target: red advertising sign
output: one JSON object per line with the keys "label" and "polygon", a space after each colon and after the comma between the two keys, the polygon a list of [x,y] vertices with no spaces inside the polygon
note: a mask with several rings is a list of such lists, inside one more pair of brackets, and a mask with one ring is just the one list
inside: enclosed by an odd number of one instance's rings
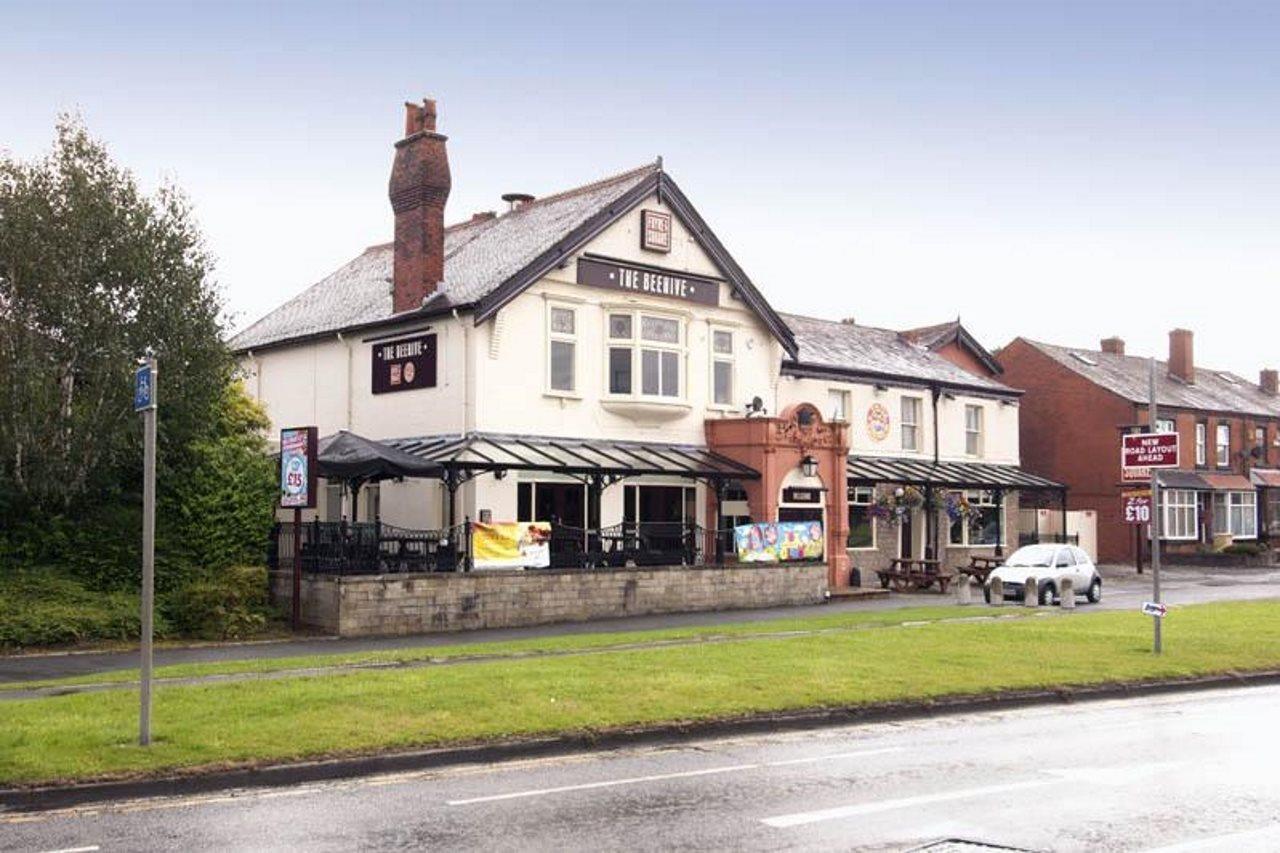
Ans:
{"label": "red advertising sign", "polygon": [[1179,448],[1178,435],[1174,433],[1140,433],[1122,436],[1122,469],[1138,468],[1176,468],[1179,464]]}
{"label": "red advertising sign", "polygon": [[1152,504],[1150,492],[1125,492],[1122,496],[1122,516],[1124,523],[1132,525],[1140,525],[1149,524],[1152,519]]}

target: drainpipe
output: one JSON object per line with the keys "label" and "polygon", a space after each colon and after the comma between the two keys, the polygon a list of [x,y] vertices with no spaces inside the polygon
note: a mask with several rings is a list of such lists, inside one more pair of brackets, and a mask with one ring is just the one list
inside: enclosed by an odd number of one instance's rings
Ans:
{"label": "drainpipe", "polygon": [[939,398],[941,394],[941,390],[939,386],[935,384],[930,386],[932,401],[933,441],[933,460],[935,465],[939,463],[940,459],[939,443],[938,412]]}

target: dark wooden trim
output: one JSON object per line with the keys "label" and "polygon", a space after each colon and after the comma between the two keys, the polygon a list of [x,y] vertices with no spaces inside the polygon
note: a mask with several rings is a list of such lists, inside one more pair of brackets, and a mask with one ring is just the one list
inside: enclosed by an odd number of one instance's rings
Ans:
{"label": "dark wooden trim", "polygon": [[[239,356],[309,343],[350,333],[385,328],[389,330],[379,337],[388,338],[405,334],[411,334],[419,329],[392,330],[391,327],[401,324],[418,322],[428,319],[436,319],[448,316],[454,312],[463,313],[470,313],[474,307],[472,303],[461,304],[430,308],[380,319],[292,337],[257,345],[235,348],[231,350],[232,355]],[[360,342],[369,342],[377,338],[362,338]]]}

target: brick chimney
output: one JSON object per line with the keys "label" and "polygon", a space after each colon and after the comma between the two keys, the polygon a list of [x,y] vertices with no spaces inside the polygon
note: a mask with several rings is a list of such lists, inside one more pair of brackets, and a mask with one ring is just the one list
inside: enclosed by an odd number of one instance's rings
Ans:
{"label": "brick chimney", "polygon": [[1123,339],[1114,336],[1101,340],[1101,351],[1104,353],[1125,356],[1125,343]]}
{"label": "brick chimney", "polygon": [[1193,333],[1185,329],[1174,329],[1169,334],[1169,355],[1168,362],[1169,374],[1189,384],[1194,384],[1195,378],[1193,354]]}
{"label": "brick chimney", "polygon": [[1269,395],[1276,396],[1280,391],[1278,379],[1280,379],[1280,373],[1275,369],[1262,369],[1260,372],[1260,387],[1263,392]]}
{"label": "brick chimney", "polygon": [[395,144],[395,156],[389,184],[389,196],[395,217],[393,283],[393,309],[396,313],[417,309],[437,288],[444,278],[444,208],[452,185],[446,150],[446,137],[436,132],[436,104],[427,98],[421,105],[406,103],[405,137]]}

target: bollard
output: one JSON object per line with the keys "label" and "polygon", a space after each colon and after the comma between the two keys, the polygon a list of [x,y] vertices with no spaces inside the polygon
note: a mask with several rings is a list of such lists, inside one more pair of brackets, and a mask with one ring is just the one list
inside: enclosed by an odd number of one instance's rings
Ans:
{"label": "bollard", "polygon": [[1060,607],[1067,609],[1074,609],[1075,605],[1075,594],[1073,582],[1070,578],[1064,578],[1060,581],[1059,588]]}
{"label": "bollard", "polygon": [[1025,582],[1024,589],[1024,606],[1031,607],[1035,607],[1039,606],[1038,586],[1036,577],[1028,577]]}
{"label": "bollard", "polygon": [[966,576],[956,577],[955,586],[956,603],[962,606],[971,604],[971,598],[970,579]]}
{"label": "bollard", "polygon": [[989,581],[988,587],[990,591],[989,597],[990,599],[989,604],[994,607],[1002,606],[1004,599],[1003,581],[998,577],[992,577]]}

